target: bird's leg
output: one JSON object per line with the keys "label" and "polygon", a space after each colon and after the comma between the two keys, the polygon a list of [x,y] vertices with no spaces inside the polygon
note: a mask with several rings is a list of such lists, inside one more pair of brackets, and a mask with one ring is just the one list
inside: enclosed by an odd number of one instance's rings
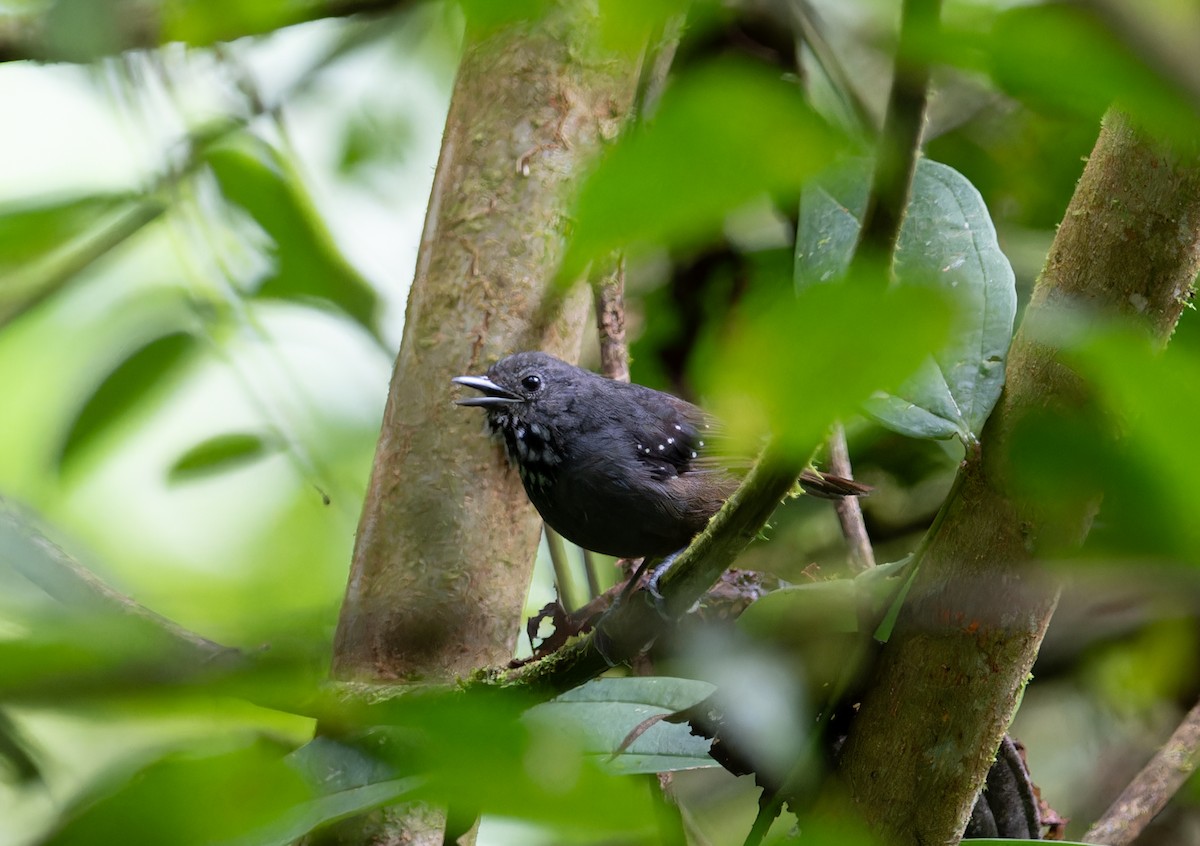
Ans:
{"label": "bird's leg", "polygon": [[671,567],[680,554],[684,551],[685,547],[670,554],[654,566],[647,582],[646,589],[654,600],[655,608],[665,619],[669,619],[665,611],[664,598],[658,589],[659,580]]}
{"label": "bird's leg", "polygon": [[[654,556],[645,556],[629,578],[624,589],[619,596],[615,604],[619,604],[625,601],[640,585],[642,578],[652,565],[657,565],[661,559]],[[675,558],[672,554],[666,561]],[[657,566],[651,572],[657,572]]]}

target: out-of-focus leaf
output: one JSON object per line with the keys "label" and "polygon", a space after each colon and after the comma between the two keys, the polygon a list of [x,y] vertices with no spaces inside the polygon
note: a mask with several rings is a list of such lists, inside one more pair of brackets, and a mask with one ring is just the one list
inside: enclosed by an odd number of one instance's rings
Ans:
{"label": "out-of-focus leaf", "polygon": [[206,46],[252,35],[265,34],[294,24],[326,17],[337,13],[337,3],[298,3],[293,0],[257,0],[249,3],[236,0],[172,0],[155,7],[162,15],[160,43],[180,41],[196,46]]}
{"label": "out-of-focus leaf", "polygon": [[206,150],[205,159],[210,166],[226,199],[244,209],[274,241],[276,266],[258,288],[257,297],[291,300],[317,299],[336,306],[373,334],[377,335],[378,298],[373,288],[344,258],[293,169],[280,152],[265,142],[247,133],[226,138]]}
{"label": "out-of-focus leaf", "polygon": [[60,450],[58,462],[61,470],[67,470],[76,459],[89,445],[119,422],[134,409],[149,391],[177,373],[198,346],[196,338],[188,333],[174,332],[159,337],[138,348],[108,374],[84,404],[73,422]]}
{"label": "out-of-focus leaf", "polygon": [[166,208],[157,198],[119,195],[94,195],[58,201],[25,202],[0,208],[0,327],[57,292],[98,259],[155,220]]}
{"label": "out-of-focus leaf", "polygon": [[835,579],[785,587],[772,591],[749,606],[738,619],[739,626],[751,631],[773,632],[778,631],[786,632],[788,637],[801,636],[820,636],[835,633],[854,633],[859,631],[859,597],[854,579]]}
{"label": "out-of-focus leaf", "polygon": [[280,447],[278,440],[272,436],[253,433],[231,433],[212,437],[191,448],[178,459],[168,471],[168,480],[174,483],[186,481],[230,470],[261,458]]}
{"label": "out-of-focus leaf", "polygon": [[491,0],[464,0],[461,5],[469,27],[481,37],[490,31],[522,21],[536,21],[545,15],[548,5],[548,0],[512,0],[514,2],[496,3]]}
{"label": "out-of-focus leaf", "polygon": [[[389,778],[414,776],[425,779],[417,798],[439,804],[456,803],[487,813],[538,821],[565,830],[619,834],[644,833],[651,822],[650,806],[637,782],[602,772],[595,757],[585,753],[583,741],[573,726],[561,723],[533,725],[520,717],[530,704],[510,693],[467,695],[434,691],[407,696],[372,707],[369,714],[355,713],[355,724],[373,721],[374,727],[304,755],[303,767],[343,789],[381,774]],[[379,766],[363,759],[363,753],[377,760]],[[614,807],[623,809],[620,815],[611,814]]]}
{"label": "out-of-focus leaf", "polygon": [[[871,397],[864,408],[892,430],[917,438],[948,438],[956,435],[966,443],[974,442],[1000,394],[1016,308],[1015,280],[1012,269],[997,243],[995,231],[980,195],[966,179],[949,167],[924,159],[918,163],[910,204],[902,228],[895,263],[895,276],[901,285],[939,288],[961,304],[949,343],[921,365],[914,375],[893,393]],[[796,251],[796,280],[800,287],[841,277],[851,261],[869,188],[870,168],[865,160],[849,161],[804,190]]]}
{"label": "out-of-focus leaf", "polygon": [[812,450],[834,420],[852,415],[874,392],[897,388],[934,350],[944,347],[950,330],[952,308],[942,291],[906,285],[882,292],[874,286],[858,285],[851,279],[847,283],[809,286],[794,296],[790,287],[757,284],[765,293],[751,296],[728,335],[712,348],[697,375],[714,413],[726,423],[731,435],[752,451],[763,431],[774,432],[797,450]]}
{"label": "out-of-focus leaf", "polygon": [[646,48],[648,39],[653,47],[660,37],[663,28],[673,17],[687,13],[689,34],[695,34],[716,4],[709,0],[607,0],[600,7],[600,29],[598,40],[603,47],[628,55],[636,55]]}
{"label": "out-of-focus leaf", "polygon": [[70,846],[74,844],[121,843],[131,846],[172,843],[181,846],[237,842],[249,831],[261,830],[314,799],[314,791],[295,770],[287,765],[278,746],[253,740],[239,748],[217,752],[177,749],[131,775],[120,770],[101,780],[59,827],[41,842],[47,846]]}
{"label": "out-of-focus leaf", "polygon": [[576,227],[568,245],[559,278],[565,283],[575,280],[587,263],[616,249],[633,251],[664,243],[686,243],[719,230],[728,213],[764,195],[797,196],[804,180],[828,164],[838,146],[837,134],[806,106],[800,91],[768,71],[746,63],[718,62],[683,75],[665,92],[653,120],[616,141],[582,185],[577,206]]}
{"label": "out-of-focus leaf", "polygon": [[295,805],[281,813],[278,819],[259,830],[221,844],[221,846],[289,846],[319,828],[372,810],[399,802],[423,784],[417,777],[372,783],[320,796],[307,802]]}
{"label": "out-of-focus leaf", "polygon": [[[1194,433],[1200,429],[1200,396],[1191,388],[1200,382],[1200,356],[1192,349],[1176,346],[1160,352],[1145,336],[1109,331],[1078,342],[1067,354],[1074,370],[1083,374],[1115,424],[1124,429],[1119,447],[1097,424],[1069,426],[1053,442],[1063,451],[1053,467],[1064,471],[1067,490],[1102,481],[1107,491],[1097,523],[1098,538],[1126,550],[1151,551],[1193,564],[1200,562],[1200,521],[1195,520],[1195,484],[1200,475],[1200,459],[1190,445]],[[1054,484],[1053,475],[1041,489]]]}
{"label": "out-of-focus leaf", "polygon": [[45,50],[52,58],[80,62],[87,62],[118,51],[122,48],[124,35],[120,22],[124,16],[120,0],[57,0],[45,12]]}
{"label": "out-of-focus leaf", "polygon": [[676,678],[596,679],[549,702],[530,709],[524,718],[534,729],[544,731],[554,726],[572,728],[583,737],[586,751],[599,757],[608,770],[619,773],[651,773],[718,766],[708,753],[710,741],[692,735],[687,725],[659,721],[649,726],[625,749],[618,751],[629,734],[652,718],[670,715],[699,703],[716,689],[713,685],[695,680]]}
{"label": "out-of-focus leaf", "polygon": [[44,199],[0,205],[0,287],[7,274],[62,246],[72,239],[108,218],[115,210],[125,207],[134,197],[122,194],[100,194],[64,198]]}
{"label": "out-of-focus leaf", "polygon": [[1106,109],[1115,105],[1155,134],[1193,145],[1200,123],[1193,103],[1177,86],[1158,75],[1113,34],[1086,6],[1066,3],[1041,3],[1018,6],[997,16],[986,47],[994,78],[1008,93],[1050,113],[1078,114],[1098,121]]}
{"label": "out-of-focus leaf", "polygon": [[26,784],[41,778],[41,772],[32,745],[25,735],[5,711],[0,710],[0,782],[10,782],[20,784]]}

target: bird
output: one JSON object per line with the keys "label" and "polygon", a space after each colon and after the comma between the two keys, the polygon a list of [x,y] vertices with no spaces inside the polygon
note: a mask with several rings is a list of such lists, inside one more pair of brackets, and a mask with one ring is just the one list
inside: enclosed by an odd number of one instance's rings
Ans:
{"label": "bird", "polygon": [[[517,469],[528,497],[547,525],[580,548],[621,558],[667,557],[681,550],[699,533],[741,482],[735,463],[720,452],[721,429],[717,420],[697,406],[671,394],[636,384],[612,380],[538,350],[508,355],[494,363],[483,376],[455,376],[451,381],[481,394],[458,399],[457,405],[485,409],[488,432],[503,444],[509,463]],[[862,495],[871,489],[857,482],[809,469],[799,477],[805,491],[827,498]]]}

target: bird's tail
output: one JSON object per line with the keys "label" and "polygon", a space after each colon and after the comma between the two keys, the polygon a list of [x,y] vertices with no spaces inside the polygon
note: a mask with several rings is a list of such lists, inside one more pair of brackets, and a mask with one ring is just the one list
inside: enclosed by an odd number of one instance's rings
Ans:
{"label": "bird's tail", "polygon": [[870,486],[839,476],[821,473],[815,470],[807,469],[800,474],[799,481],[801,486],[806,493],[825,499],[838,499],[850,496],[862,496],[867,495],[873,490]]}

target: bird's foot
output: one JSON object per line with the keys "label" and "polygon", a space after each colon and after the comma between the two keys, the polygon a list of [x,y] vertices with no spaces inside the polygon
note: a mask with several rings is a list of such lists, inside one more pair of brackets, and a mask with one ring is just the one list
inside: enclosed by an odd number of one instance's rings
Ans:
{"label": "bird's foot", "polygon": [[664,620],[671,621],[675,618],[668,610],[665,598],[659,590],[658,585],[661,578],[672,566],[682,550],[679,550],[667,556],[654,566],[647,581],[646,590],[650,597],[655,610]]}

